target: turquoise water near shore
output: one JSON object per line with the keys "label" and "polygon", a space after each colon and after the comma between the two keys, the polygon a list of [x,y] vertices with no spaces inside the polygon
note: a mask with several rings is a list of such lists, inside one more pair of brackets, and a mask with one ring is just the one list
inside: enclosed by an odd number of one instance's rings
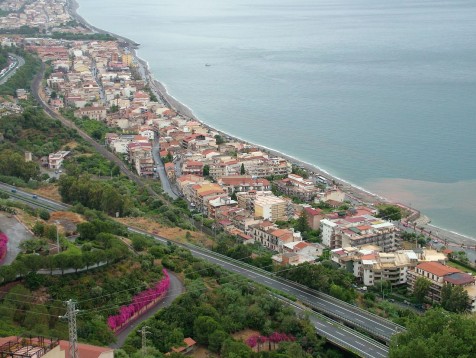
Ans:
{"label": "turquoise water near shore", "polygon": [[476,236],[476,143],[474,137],[476,130],[476,1],[286,0],[134,0],[79,0],[79,13],[93,25],[125,36],[141,44],[139,55],[149,63],[154,76],[166,86],[170,94],[191,108],[196,116],[208,124],[236,136],[280,151],[320,167],[334,175],[381,195],[412,205],[431,217],[433,224],[471,236]]}

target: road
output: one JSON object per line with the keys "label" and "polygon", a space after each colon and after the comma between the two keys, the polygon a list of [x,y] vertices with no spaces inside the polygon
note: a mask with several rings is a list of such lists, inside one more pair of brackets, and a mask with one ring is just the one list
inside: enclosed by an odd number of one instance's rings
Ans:
{"label": "road", "polygon": [[16,70],[25,64],[25,62],[23,58],[19,56],[12,54],[8,54],[11,56],[16,58],[17,62],[16,66],[9,70],[2,76],[0,78],[0,85],[1,85],[8,81],[10,77],[12,77],[16,72]]}
{"label": "road", "polygon": [[[190,250],[193,256],[208,261],[239,275],[270,288],[284,292],[295,297],[301,302],[312,307],[319,307],[322,311],[347,323],[352,322],[357,326],[372,334],[380,336],[386,341],[394,334],[405,329],[394,323],[333,298],[322,298],[305,291],[306,288],[297,288],[298,284],[275,277],[271,273],[262,274],[255,268],[249,268],[230,262],[228,258],[220,258],[220,255],[201,248],[187,245],[181,245]],[[351,350],[364,357],[388,357],[388,348],[374,339],[364,336],[326,316],[324,320],[311,320],[319,333],[343,348]],[[130,231],[148,235],[163,243],[168,243],[167,239],[134,228],[128,227]],[[293,303],[293,308],[301,311],[306,309]]]}
{"label": "road", "polygon": [[[270,273],[245,264],[241,262],[213,252],[209,250],[191,245],[179,245],[191,250],[192,255],[218,265],[240,276],[244,276],[253,281],[270,288],[284,292],[295,297],[299,301],[327,315],[345,323],[359,328],[386,341],[395,333],[405,329],[383,318],[374,315],[344,302],[318,292],[309,289],[296,283],[277,277]],[[332,342],[347,349],[358,352],[360,356],[375,358],[385,357],[382,352],[386,350],[385,346],[369,337],[363,336],[333,320],[326,317],[327,327],[325,332],[321,322],[314,322],[316,329]],[[170,241],[162,237],[134,228],[128,227],[130,231],[148,235],[165,244]],[[350,348],[348,341],[352,344]],[[38,197],[38,199],[48,199]],[[359,350],[357,346],[362,346]],[[347,346],[343,347],[345,342]]]}
{"label": "road", "polygon": [[[71,206],[63,203],[57,202],[47,198],[35,195],[36,198],[34,198],[34,194],[29,193],[25,191],[20,190],[14,186],[4,183],[0,183],[0,191],[5,193],[9,195],[14,200],[19,200],[27,203],[32,206],[36,208],[43,208],[49,211],[66,211],[70,210]],[[14,190],[15,192],[11,191]]]}
{"label": "road", "polygon": [[165,299],[160,302],[150,310],[148,311],[133,322],[126,328],[119,333],[116,337],[116,342],[110,345],[111,348],[117,349],[121,347],[124,343],[128,335],[142,322],[146,320],[156,314],[162,308],[170,306],[175,299],[185,291],[185,287],[175,274],[169,271],[168,271],[170,279],[170,286]]}
{"label": "road", "polygon": [[388,357],[388,347],[365,336],[345,326],[316,313],[289,300],[283,299],[290,307],[294,309],[297,314],[304,314],[308,316],[310,321],[314,326],[319,335],[324,337],[336,345],[342,348],[353,352],[362,357],[367,357],[371,358],[378,357]]}
{"label": "road", "polygon": [[161,182],[162,188],[172,199],[176,199],[179,197],[174,191],[172,187],[165,171],[164,165],[161,159],[159,154],[160,150],[159,142],[155,140],[152,150],[153,157],[157,168],[157,172],[159,176]]}
{"label": "road", "polygon": [[359,328],[374,336],[389,342],[392,335],[405,329],[390,321],[372,314],[355,306],[346,303],[324,294],[309,289],[294,282],[279,278],[272,274],[260,272],[254,268],[250,267],[245,267],[241,262],[235,263],[230,262],[229,258],[223,257],[204,249],[187,246],[194,256],[216,264],[232,272],[242,275],[255,282],[276,290],[290,294],[306,305],[326,315],[343,322],[351,326]]}

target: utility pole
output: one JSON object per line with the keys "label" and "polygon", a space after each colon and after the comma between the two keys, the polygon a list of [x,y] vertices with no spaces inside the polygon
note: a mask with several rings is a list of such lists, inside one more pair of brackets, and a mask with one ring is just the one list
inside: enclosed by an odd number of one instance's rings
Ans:
{"label": "utility pole", "polygon": [[64,316],[60,316],[60,318],[64,318],[68,319],[69,337],[69,358],[79,358],[79,354],[77,344],[77,333],[76,318],[76,314],[80,311],[75,308],[76,302],[70,299],[70,300],[66,301],[67,308],[67,312]]}
{"label": "utility pole", "polygon": [[56,227],[56,233],[57,249],[57,253],[60,253],[60,249],[59,236],[59,231],[58,227],[59,223],[58,221],[55,221]]}
{"label": "utility pole", "polygon": [[143,326],[141,330],[137,331],[141,333],[142,337],[142,347],[141,352],[142,350],[142,356],[145,356],[146,352],[146,348],[147,344],[146,339],[147,341],[146,335],[152,333],[146,330],[150,327],[146,326]]}

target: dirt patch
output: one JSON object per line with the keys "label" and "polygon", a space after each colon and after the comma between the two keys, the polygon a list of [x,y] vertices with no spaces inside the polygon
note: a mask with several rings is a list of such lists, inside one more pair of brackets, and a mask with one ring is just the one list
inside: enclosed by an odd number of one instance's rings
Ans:
{"label": "dirt patch", "polygon": [[60,193],[59,195],[58,186],[56,185],[48,185],[32,191],[33,192],[38,195],[53,200],[61,202],[62,200]]}
{"label": "dirt patch", "polygon": [[239,331],[231,335],[235,340],[247,341],[245,340],[252,336],[260,335],[260,332],[255,330],[248,329],[244,329],[246,330]]}
{"label": "dirt patch", "polygon": [[66,212],[60,211],[62,212],[55,212],[51,213],[50,220],[49,218],[48,224],[56,225],[58,223],[59,228],[60,232],[65,233],[72,233],[76,232],[77,225],[86,221],[82,216],[76,213],[70,212]]}
{"label": "dirt patch", "polygon": [[76,149],[74,148],[78,147],[79,144],[75,141],[71,141],[71,142],[66,143],[63,148],[68,147],[71,149]]}
{"label": "dirt patch", "polygon": [[[159,235],[167,239],[173,240],[184,243],[188,241],[193,243],[198,243],[211,245],[212,241],[207,238],[205,234],[182,229],[177,227],[164,227],[158,223],[152,220],[147,218],[140,217],[138,218],[121,218],[115,219],[125,225],[149,232],[151,234]],[[186,237],[188,231],[190,234],[190,239],[187,241]]]}
{"label": "dirt patch", "polygon": [[210,351],[203,347],[200,346],[194,350],[192,356],[195,358],[216,358],[220,356],[218,355],[210,352]]}
{"label": "dirt patch", "polygon": [[44,221],[34,216],[33,216],[22,210],[15,207],[16,213],[17,211],[16,218],[31,230],[37,221]]}

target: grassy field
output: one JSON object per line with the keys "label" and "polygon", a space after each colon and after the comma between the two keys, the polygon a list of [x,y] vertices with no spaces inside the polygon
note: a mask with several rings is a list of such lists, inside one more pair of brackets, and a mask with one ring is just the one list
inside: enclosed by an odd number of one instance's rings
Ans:
{"label": "grassy field", "polygon": [[471,268],[466,267],[454,262],[448,261],[447,264],[449,266],[459,269],[464,272],[470,273],[474,275],[476,275],[476,270]]}

